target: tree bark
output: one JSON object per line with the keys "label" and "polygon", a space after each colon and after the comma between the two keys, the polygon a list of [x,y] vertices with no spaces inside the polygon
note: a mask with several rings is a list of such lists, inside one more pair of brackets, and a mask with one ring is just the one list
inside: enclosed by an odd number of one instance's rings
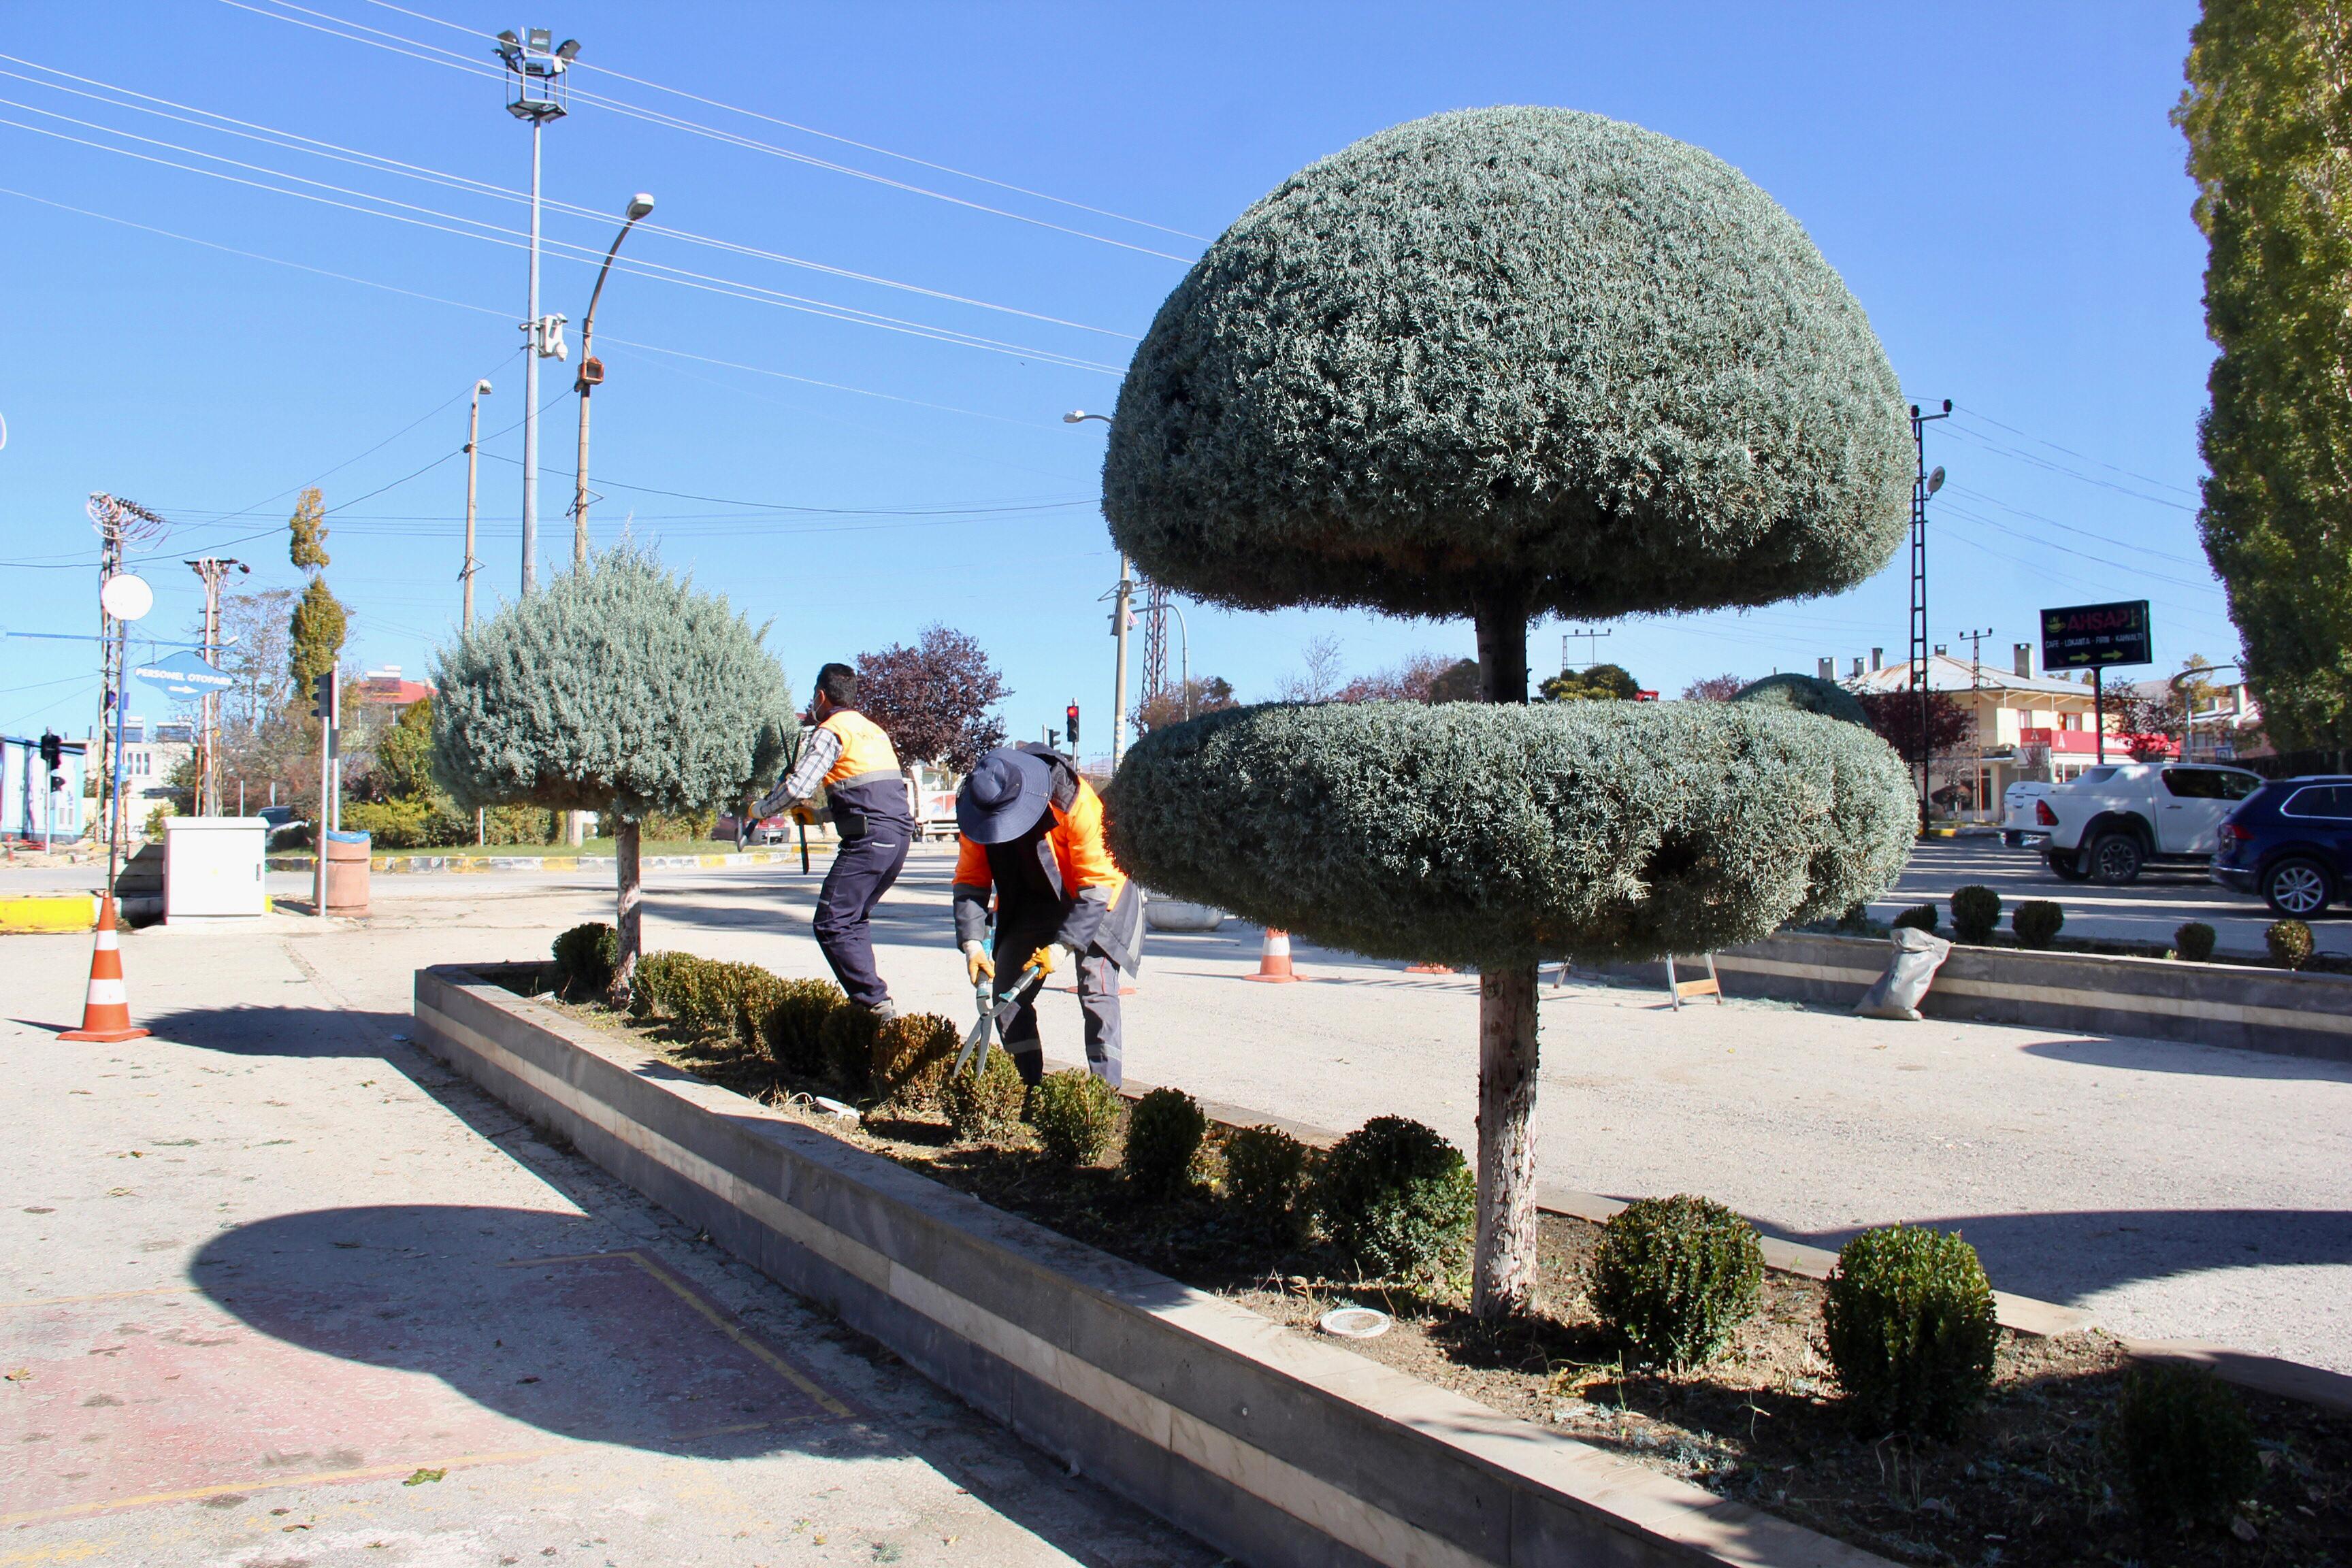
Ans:
{"label": "tree bark", "polygon": [[[1477,1221],[1474,1257],[1473,1309],[1481,1320],[1499,1319],[1525,1310],[1537,1277],[1537,1247],[1534,1115],[1538,1079],[1538,968],[1531,963],[1506,967],[1482,966],[1480,983]],[[1528,685],[1528,615],[1524,595],[1506,587],[1481,598],[1475,611],[1481,701],[1525,704]]]}
{"label": "tree bark", "polygon": [[639,823],[625,817],[618,818],[615,834],[617,955],[608,999],[615,1009],[626,1008],[631,998],[633,982],[642,946],[642,900]]}

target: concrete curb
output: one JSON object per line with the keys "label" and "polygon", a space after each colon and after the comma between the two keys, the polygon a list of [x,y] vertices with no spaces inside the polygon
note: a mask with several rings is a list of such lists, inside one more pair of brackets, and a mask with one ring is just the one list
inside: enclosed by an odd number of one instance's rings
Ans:
{"label": "concrete curb", "polygon": [[415,1008],[421,1043],[440,1059],[775,1279],[887,1345],[929,1376],[1034,1444],[1223,1550],[1251,1563],[1450,1568],[1569,1563],[1862,1568],[1885,1560],[1445,1392],[1017,1218],[647,1056],[625,1037],[604,1035],[486,982],[482,965],[418,971]]}
{"label": "concrete curb", "polygon": [[99,901],[95,895],[87,893],[55,893],[0,899],[0,933],[66,933],[94,931],[98,918]]}
{"label": "concrete curb", "polygon": [[[2167,960],[1955,945],[1937,973],[1919,1009],[1932,1017],[2017,1024],[2083,1033],[2123,1035],[2352,1063],[2352,977]],[[1879,939],[1786,932],[1715,954],[1728,994],[1850,1006],[1885,967],[1891,950]],[[1664,986],[1664,964],[1603,965],[1602,973]]]}
{"label": "concrete curb", "polygon": [[[466,873],[520,870],[553,872],[613,871],[616,863],[611,856],[479,856],[424,854],[375,856],[370,858],[371,872],[383,874]],[[718,868],[755,864],[799,863],[798,847],[786,851],[721,852],[709,854],[648,856],[640,858],[641,869]],[[271,856],[266,859],[268,870],[310,873],[314,863],[309,856]],[[809,846],[812,861],[834,849],[830,842]]]}

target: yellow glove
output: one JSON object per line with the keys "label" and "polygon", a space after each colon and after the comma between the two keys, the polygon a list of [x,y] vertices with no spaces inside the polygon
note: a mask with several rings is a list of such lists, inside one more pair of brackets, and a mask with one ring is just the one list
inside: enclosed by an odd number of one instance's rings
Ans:
{"label": "yellow glove", "polygon": [[1038,972],[1041,982],[1054,973],[1055,969],[1055,955],[1058,950],[1054,944],[1049,943],[1039,948],[1030,960],[1030,965]]}
{"label": "yellow glove", "polygon": [[963,951],[966,957],[969,982],[976,987],[983,978],[993,978],[996,970],[992,961],[980,942],[965,944]]}

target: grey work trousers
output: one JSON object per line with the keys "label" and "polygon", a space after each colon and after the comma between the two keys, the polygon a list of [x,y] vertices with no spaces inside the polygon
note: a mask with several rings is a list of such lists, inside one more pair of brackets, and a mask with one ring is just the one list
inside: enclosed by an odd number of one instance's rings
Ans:
{"label": "grey work trousers", "polygon": [[[1119,998],[1119,970],[1110,959],[1090,949],[1082,954],[1076,981],[1083,1018],[1085,1052],[1089,1070],[1116,1088],[1122,1083],[1123,1034]],[[1043,1077],[1043,1049],[1034,994],[1003,1029],[1003,1042],[1025,1082],[1035,1084]],[[992,955],[1000,985],[1011,986],[1035,952],[1051,937],[999,932]]]}

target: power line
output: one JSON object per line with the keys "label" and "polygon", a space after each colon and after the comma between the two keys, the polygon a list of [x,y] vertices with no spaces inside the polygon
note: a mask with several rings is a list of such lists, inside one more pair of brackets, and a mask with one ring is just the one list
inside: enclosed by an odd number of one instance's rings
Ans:
{"label": "power line", "polygon": [[2194,567],[2204,566],[2204,561],[2147,546],[2137,545],[2015,507],[1990,495],[1957,483],[1948,485],[1949,489],[2021,518],[2083,536],[2101,543],[2146,554],[2183,565]]}
{"label": "power line", "polygon": [[1956,427],[1952,433],[1988,449],[2036,468],[2149,504],[2191,514],[2198,510],[2195,506],[2144,493],[2116,482],[2101,479],[2000,443],[1965,427]]}
{"label": "power line", "polygon": [[1963,405],[1955,410],[1963,415],[2063,454],[2143,482],[2186,495],[2196,495],[2194,489],[2114,465],[2040,437]]}
{"label": "power line", "polygon": [[[1195,258],[1108,237],[951,195],[707,125],[574,86],[569,95],[573,105],[584,104],[728,144],[1114,247],[1187,265]],[[269,10],[243,0],[220,0],[236,9],[475,76],[494,77],[499,75],[454,52],[283,0],[270,0],[281,10]],[[335,26],[305,21],[284,11],[297,12]]]}

